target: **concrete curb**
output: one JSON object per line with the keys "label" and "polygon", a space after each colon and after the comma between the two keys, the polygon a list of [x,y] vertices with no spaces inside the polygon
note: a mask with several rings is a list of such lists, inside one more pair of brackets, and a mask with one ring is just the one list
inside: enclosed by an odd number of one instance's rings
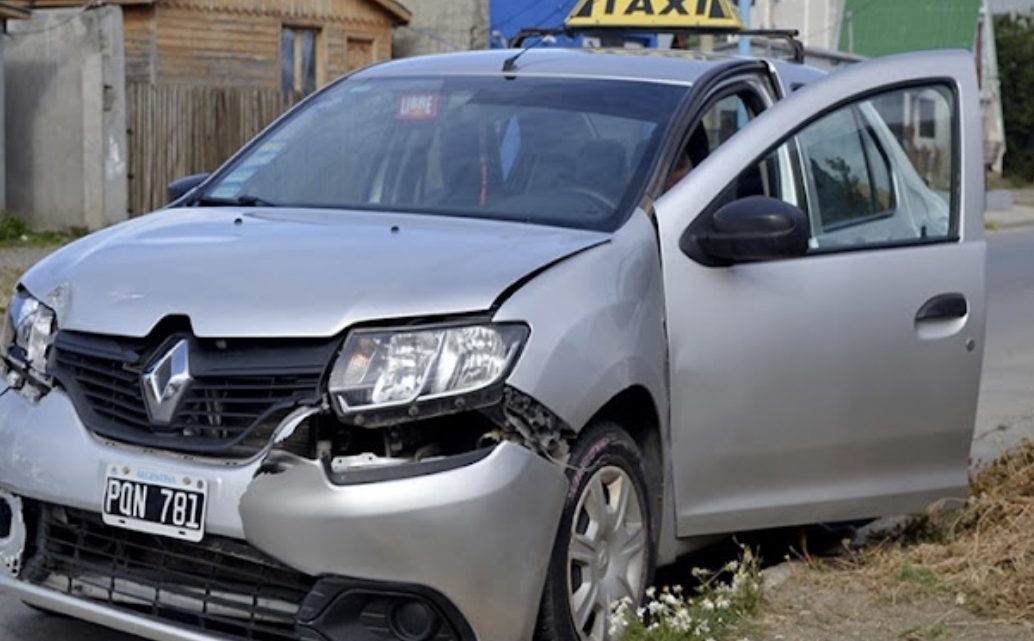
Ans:
{"label": "concrete curb", "polygon": [[1034,226],[1034,207],[1019,205],[1015,205],[1007,210],[990,210],[985,212],[985,227],[990,230],[997,230],[1021,227]]}
{"label": "concrete curb", "polygon": [[1034,226],[1034,219],[1018,219],[1011,217],[997,217],[985,216],[985,230],[993,232]]}

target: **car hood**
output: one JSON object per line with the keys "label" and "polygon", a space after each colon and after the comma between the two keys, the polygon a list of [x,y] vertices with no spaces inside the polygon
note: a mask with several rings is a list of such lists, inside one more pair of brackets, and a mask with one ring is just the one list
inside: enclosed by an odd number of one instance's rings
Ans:
{"label": "car hood", "polygon": [[533,272],[610,238],[604,233],[477,219],[394,213],[317,210],[190,208],[167,210],[129,221],[81,239],[44,259],[23,277],[23,285],[34,295],[56,306],[61,328],[133,337],[146,336],[159,321],[174,314],[189,317],[194,332],[201,337],[329,337],[358,322],[406,319],[487,311],[508,288]]}

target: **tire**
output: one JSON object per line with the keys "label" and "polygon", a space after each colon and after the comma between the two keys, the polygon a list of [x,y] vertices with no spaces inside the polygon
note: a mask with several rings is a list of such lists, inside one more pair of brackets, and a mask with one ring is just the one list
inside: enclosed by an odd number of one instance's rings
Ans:
{"label": "tire", "polygon": [[[652,535],[653,514],[643,455],[629,435],[616,422],[602,421],[588,427],[574,444],[568,469],[569,488],[550,562],[540,608],[535,641],[608,641],[609,610],[602,605],[628,596],[638,605],[653,576],[655,561],[655,542]],[[624,496],[628,498],[624,516],[619,522],[618,509]],[[601,508],[607,516],[599,517]]]}

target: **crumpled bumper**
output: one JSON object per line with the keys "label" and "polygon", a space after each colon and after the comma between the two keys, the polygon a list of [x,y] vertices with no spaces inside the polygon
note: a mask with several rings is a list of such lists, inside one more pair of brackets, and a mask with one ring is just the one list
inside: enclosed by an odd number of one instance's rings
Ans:
{"label": "crumpled bumper", "polygon": [[[567,485],[563,470],[515,444],[502,444],[476,463],[428,475],[340,487],[329,482],[321,464],[301,459],[276,467],[276,473],[259,472],[263,461],[227,464],[115,445],[95,438],[82,426],[68,397],[55,390],[34,407],[12,391],[0,394],[0,486],[25,498],[99,513],[105,469],[115,463],[204,477],[210,482],[207,533],[245,540],[289,567],[314,576],[336,575],[378,582],[425,586],[441,594],[453,604],[481,641],[527,641],[531,636]],[[30,602],[153,639],[200,640],[204,635],[65,595],[14,579],[0,579],[0,588]]]}

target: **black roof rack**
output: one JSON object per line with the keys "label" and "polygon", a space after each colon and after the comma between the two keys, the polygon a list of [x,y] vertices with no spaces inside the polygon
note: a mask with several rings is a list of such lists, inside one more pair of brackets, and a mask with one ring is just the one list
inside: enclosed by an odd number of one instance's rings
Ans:
{"label": "black roof rack", "polygon": [[587,36],[594,36],[618,32],[635,33],[663,33],[677,36],[700,35],[731,35],[757,37],[784,41],[789,47],[791,61],[799,64],[805,62],[805,49],[803,43],[797,39],[800,31],[793,29],[720,29],[698,28],[676,29],[633,29],[612,27],[573,28],[569,27],[555,27],[551,28],[523,28],[508,44],[513,48],[522,48],[528,38],[540,38],[562,36],[572,38],[578,35]]}

